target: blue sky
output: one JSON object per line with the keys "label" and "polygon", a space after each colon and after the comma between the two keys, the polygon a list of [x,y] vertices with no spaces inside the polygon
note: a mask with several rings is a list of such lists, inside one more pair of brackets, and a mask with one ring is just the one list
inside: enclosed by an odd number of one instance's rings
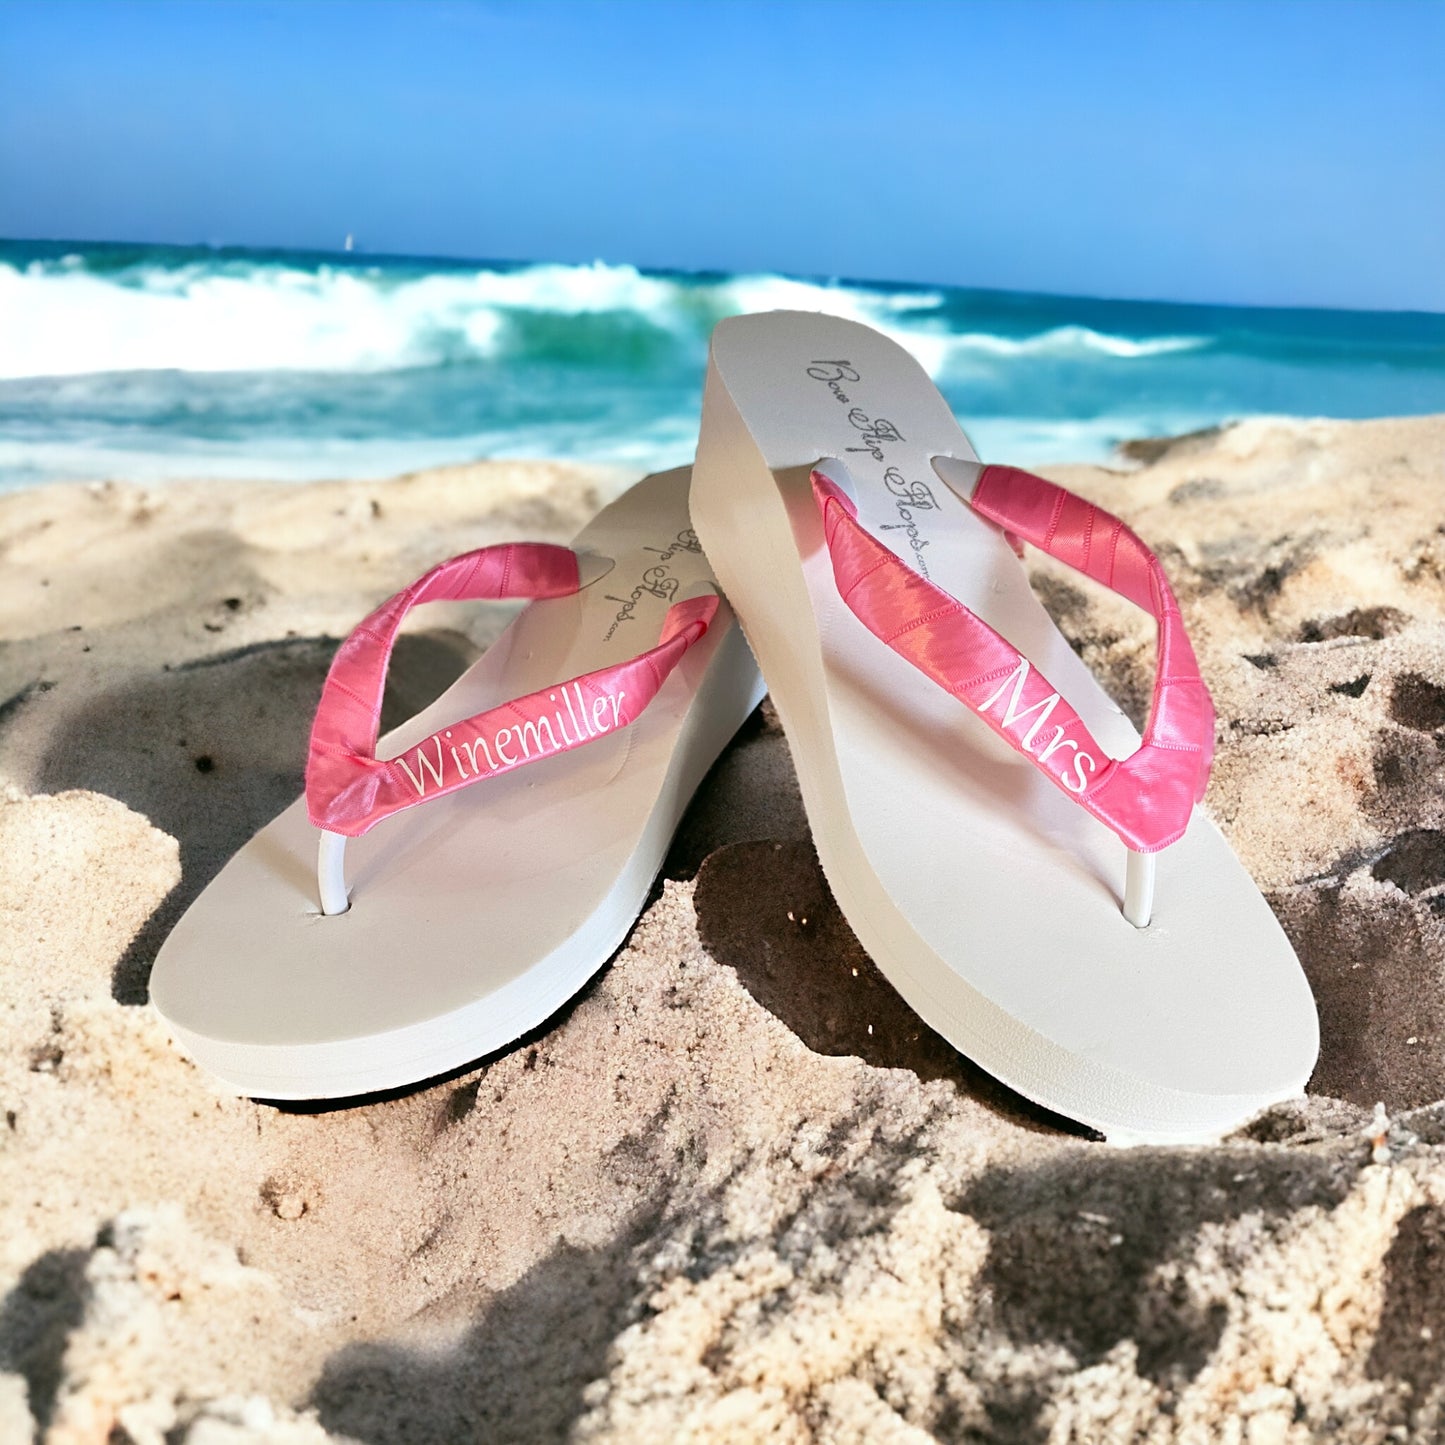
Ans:
{"label": "blue sky", "polygon": [[1024,0],[1003,4],[803,0],[618,3],[308,3],[0,1],[0,236],[338,247],[349,231],[370,251],[517,259],[604,260],[686,268],[761,269],[1126,297],[1445,310],[1445,4],[1438,0],[1171,0]]}

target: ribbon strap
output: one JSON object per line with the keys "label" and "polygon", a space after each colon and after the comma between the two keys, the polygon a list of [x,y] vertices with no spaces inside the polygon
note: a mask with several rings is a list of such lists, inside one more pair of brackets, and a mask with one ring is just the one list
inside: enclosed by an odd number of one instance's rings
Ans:
{"label": "ribbon strap", "polygon": [[443,728],[393,759],[378,759],[375,754],[386,673],[400,624],[413,607],[429,601],[556,597],[576,593],[580,586],[578,557],[571,549],[547,544],[511,543],[479,549],[442,563],[374,611],[345,640],[332,662],[313,726],[306,772],[306,795],[310,822],[327,833],[358,837],[389,815],[556,753],[574,749],[633,722],[649,704],[686,651],[704,635],[717,612],[719,600],[714,594],[685,600],[670,607],[657,645],[640,655],[508,702]]}
{"label": "ribbon strap", "polygon": [[865,627],[962,702],[1079,804],[1105,823],[1136,853],[1156,853],[1181,837],[1207,784],[1213,749],[1214,712],[1175,599],[1159,561],[1122,521],[1074,494],[1020,469],[988,466],[980,474],[970,502],[975,510],[1013,536],[1031,543],[1152,613],[1157,623],[1157,674],[1143,743],[1128,759],[1114,760],[1104,752],[1071,706],[1027,658],[966,606],[915,572],[861,525],[852,500],[820,470],[811,475],[839,594]]}

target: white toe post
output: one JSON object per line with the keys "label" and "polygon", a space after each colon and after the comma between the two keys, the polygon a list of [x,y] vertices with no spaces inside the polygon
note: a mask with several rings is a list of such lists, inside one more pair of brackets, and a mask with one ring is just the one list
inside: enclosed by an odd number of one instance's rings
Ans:
{"label": "white toe post", "polygon": [[346,886],[344,862],[347,836],[322,830],[318,852],[317,871],[318,885],[322,915],[334,916],[346,913],[350,905]]}
{"label": "white toe post", "polygon": [[824,476],[836,486],[856,505],[858,496],[857,484],[845,462],[840,458],[833,456],[823,456],[815,463],[814,470]]}
{"label": "white toe post", "polygon": [[1140,853],[1130,849],[1127,853],[1127,866],[1123,912],[1126,919],[1137,928],[1146,928],[1151,921],[1155,888],[1157,855]]}
{"label": "white toe post", "polygon": [[983,464],[975,460],[940,454],[930,458],[934,473],[958,496],[965,502],[970,502],[984,468]]}

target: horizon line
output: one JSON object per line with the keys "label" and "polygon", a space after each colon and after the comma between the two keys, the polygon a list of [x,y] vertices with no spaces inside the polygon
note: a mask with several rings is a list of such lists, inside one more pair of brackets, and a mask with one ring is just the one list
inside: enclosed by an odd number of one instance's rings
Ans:
{"label": "horizon line", "polygon": [[363,246],[333,250],[315,246],[265,244],[225,241],[148,241],[110,238],[52,237],[2,235],[0,246],[125,247],[173,251],[244,252],[256,255],[284,255],[323,258],[351,267],[360,262],[431,262],[457,266],[521,268],[551,265],[580,268],[590,266],[629,267],[642,275],[705,278],[765,275],[822,285],[867,289],[940,290],[1115,304],[1256,312],[1305,312],[1376,316],[1411,316],[1445,320],[1445,311],[1413,307],[1381,308],[1192,300],[1147,296],[1112,296],[894,278],[845,276],[771,269],[730,270],[712,267],[653,266],[598,256],[591,259],[485,257],[434,252],[367,251]]}

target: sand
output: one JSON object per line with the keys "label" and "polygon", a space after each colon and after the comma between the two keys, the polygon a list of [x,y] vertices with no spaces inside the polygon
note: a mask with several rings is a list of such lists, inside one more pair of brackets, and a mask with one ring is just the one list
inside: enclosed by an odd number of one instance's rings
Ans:
{"label": "sand", "polygon": [[[309,711],[338,636],[373,603],[443,555],[509,536],[567,537],[623,478],[559,464],[481,464],[377,483],[51,487],[0,499],[0,1441],[191,1445],[525,1441],[1425,1441],[1445,1435],[1445,417],[1363,423],[1258,421],[1141,450],[1119,469],[1051,468],[1156,542],[1174,579],[1220,713],[1219,757],[1208,803],[1292,934],[1318,995],[1325,1044],[1308,1100],[1276,1108],[1215,1149],[1115,1151],[999,1088],[920,1026],[863,956],[820,880],[783,740],[765,706],[703,786],[650,906],[620,955],[564,1013],[513,1049],[420,1088],[335,1108],[285,1107],[231,1098],[183,1059],[144,1000],[157,943],[226,856],[298,791]],[[1082,654],[1136,713],[1147,695],[1152,655],[1147,621],[1034,558],[1035,580]],[[431,609],[398,650],[390,708],[397,717],[433,695],[503,623],[505,608]]]}

